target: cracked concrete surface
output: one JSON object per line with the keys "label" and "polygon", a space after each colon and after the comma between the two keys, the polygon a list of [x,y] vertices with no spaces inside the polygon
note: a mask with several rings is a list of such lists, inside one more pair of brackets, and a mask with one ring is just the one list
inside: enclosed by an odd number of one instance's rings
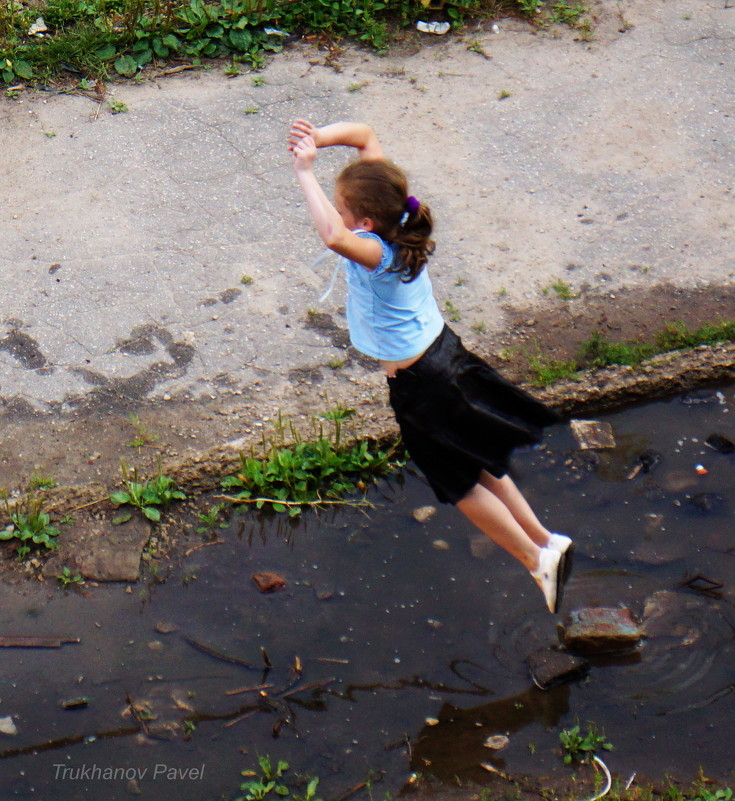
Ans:
{"label": "cracked concrete surface", "polygon": [[[298,416],[340,399],[387,420],[381,375],[346,345],[342,284],[321,304],[317,302],[333,266],[309,267],[321,250],[292,175],[284,134],[296,115],[321,123],[342,119],[364,119],[375,126],[389,156],[408,170],[414,193],[433,207],[439,244],[430,269],[438,300],[461,315],[454,327],[471,344],[488,353],[509,327],[509,311],[545,304],[549,285],[562,280],[581,293],[648,292],[668,283],[686,289],[733,284],[732,240],[734,155],[732,74],[735,63],[735,11],[723,0],[603,2],[595,3],[596,39],[582,43],[566,27],[538,33],[519,21],[500,21],[500,35],[487,28],[426,40],[422,49],[382,57],[349,48],[339,59],[341,73],[325,65],[324,53],[303,44],[273,58],[257,87],[249,75],[227,80],[218,69],[110,87],[130,111],[114,115],[85,96],[42,94],[0,100],[3,218],[0,234],[0,395],[4,434],[0,448],[0,486],[20,486],[36,468],[64,483],[113,476],[119,456],[172,455],[259,431],[279,408]],[[129,413],[137,412],[159,439],[145,454],[131,453]],[[327,185],[349,156],[343,149],[321,152],[317,169]],[[490,59],[466,48],[478,41]]]}

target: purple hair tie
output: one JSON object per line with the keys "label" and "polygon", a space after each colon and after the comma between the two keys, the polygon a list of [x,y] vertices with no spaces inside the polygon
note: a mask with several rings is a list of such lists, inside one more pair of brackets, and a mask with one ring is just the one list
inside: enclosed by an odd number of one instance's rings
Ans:
{"label": "purple hair tie", "polygon": [[400,223],[401,227],[405,224],[409,217],[415,215],[418,211],[421,205],[419,201],[413,196],[408,196],[405,203],[404,208],[405,210],[401,218]]}

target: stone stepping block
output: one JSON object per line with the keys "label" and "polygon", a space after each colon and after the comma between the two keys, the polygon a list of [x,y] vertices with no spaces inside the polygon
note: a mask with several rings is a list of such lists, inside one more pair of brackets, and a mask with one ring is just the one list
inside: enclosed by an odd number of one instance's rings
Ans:
{"label": "stone stepping block", "polygon": [[534,684],[542,690],[547,690],[564,683],[573,681],[585,677],[589,671],[590,666],[587,660],[553,648],[541,648],[531,654],[528,658],[528,662]]}
{"label": "stone stepping block", "polygon": [[607,653],[631,650],[638,645],[643,635],[642,627],[632,618],[630,611],[626,608],[589,607],[572,611],[562,632],[562,641],[567,648],[578,653]]}

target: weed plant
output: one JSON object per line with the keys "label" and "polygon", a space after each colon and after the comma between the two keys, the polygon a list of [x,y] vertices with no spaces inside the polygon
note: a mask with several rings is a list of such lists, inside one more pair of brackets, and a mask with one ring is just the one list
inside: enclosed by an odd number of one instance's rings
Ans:
{"label": "weed plant", "polygon": [[306,784],[303,794],[297,793],[291,785],[296,783],[300,777],[291,782],[283,776],[289,769],[288,763],[279,760],[274,767],[269,756],[263,756],[258,759],[260,770],[260,775],[255,770],[246,770],[241,773],[248,779],[239,787],[245,794],[238,797],[235,801],[259,801],[263,799],[284,799],[288,801],[321,801],[316,795],[319,779],[314,777],[308,777],[300,782]]}
{"label": "weed plant", "polygon": [[589,729],[585,732],[581,731],[579,725],[560,731],[559,738],[563,753],[563,763],[568,764],[589,761],[598,750],[612,750],[614,746],[606,740],[604,733],[599,733],[593,724],[589,724]]}
{"label": "weed plant", "polygon": [[[154,522],[160,521],[161,515],[160,507],[164,507],[175,501],[187,499],[185,493],[178,489],[173,479],[160,473],[152,480],[145,482],[139,480],[137,469],[130,471],[123,460],[121,468],[125,490],[112,493],[110,500],[114,507],[128,505],[139,509],[146,518]],[[121,524],[131,519],[132,513],[126,511],[117,516],[112,522],[116,524]]]}
{"label": "weed plant", "polygon": [[35,549],[55,550],[59,547],[56,538],[60,532],[58,528],[52,525],[50,517],[43,509],[43,499],[30,494],[12,506],[6,494],[3,498],[6,514],[10,522],[5,528],[0,530],[0,540],[6,541],[13,540],[19,540],[20,544],[17,549],[17,555],[19,559],[23,559]]}
{"label": "weed plant", "polygon": [[[386,48],[392,31],[409,25],[426,14],[421,0],[289,0],[40,0],[31,7],[12,0],[0,0],[0,76],[6,85],[29,80],[48,82],[66,70],[80,74],[82,80],[119,76],[132,77],[147,64],[183,59],[198,65],[202,59],[229,58],[231,75],[237,72],[237,62],[243,62],[254,70],[265,66],[264,54],[281,49],[284,38],[293,33],[311,32],[332,37],[349,37],[380,51]],[[456,27],[465,17],[494,14],[498,8],[497,0],[445,0],[443,12]],[[508,0],[517,13],[535,18],[542,5],[540,0]],[[31,25],[41,15],[49,29],[41,35],[28,33]]]}
{"label": "weed plant", "polygon": [[[384,451],[368,439],[343,441],[343,426],[355,413],[353,409],[338,406],[311,422],[314,428],[314,439],[304,440],[291,422],[287,423],[279,416],[273,435],[270,439],[263,435],[260,454],[253,447],[249,455],[242,454],[239,472],[222,480],[222,487],[234,493],[232,500],[254,504],[259,509],[264,507],[295,517],[307,507],[332,502],[358,490],[364,490],[367,484],[405,462],[395,446]],[[331,424],[328,432],[324,431],[324,420]]]}

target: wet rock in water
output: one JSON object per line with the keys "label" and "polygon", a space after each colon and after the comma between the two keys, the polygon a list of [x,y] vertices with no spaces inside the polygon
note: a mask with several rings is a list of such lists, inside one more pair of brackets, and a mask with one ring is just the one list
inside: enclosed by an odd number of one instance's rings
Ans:
{"label": "wet rock in water", "polygon": [[638,460],[643,472],[648,473],[652,471],[661,461],[661,455],[652,450],[645,450],[639,454]]}
{"label": "wet rock in water", "polygon": [[565,646],[572,650],[584,653],[606,653],[633,649],[638,644],[643,634],[640,625],[633,620],[628,609],[620,608],[592,607],[576,610],[571,613],[563,632],[563,641]]}
{"label": "wet rock in water", "polygon": [[251,578],[254,582],[261,593],[267,594],[282,590],[286,587],[286,582],[284,578],[277,573],[265,571],[261,571],[252,574]]}
{"label": "wet rock in water", "polygon": [[483,742],[484,747],[494,750],[501,750],[507,747],[510,741],[508,737],[504,735],[491,735],[485,739],[484,744]]}
{"label": "wet rock in water", "polygon": [[0,718],[0,733],[12,736],[17,735],[17,729],[11,716]]}
{"label": "wet rock in water", "polygon": [[445,540],[441,539],[437,539],[432,542],[432,546],[436,549],[445,551],[450,549],[449,543]]}
{"label": "wet rock in water", "polygon": [[661,455],[651,450],[645,450],[638,455],[636,464],[635,465],[628,475],[628,479],[632,479],[641,473],[648,474],[661,462]]}
{"label": "wet rock in water", "polygon": [[642,619],[642,625],[645,636],[654,637],[679,638],[679,645],[692,645],[700,639],[701,633],[699,628],[707,612],[709,605],[704,599],[668,590],[661,590],[654,593],[646,599]]}
{"label": "wet rock in water", "polygon": [[542,690],[547,690],[564,683],[573,681],[585,676],[589,670],[589,663],[583,658],[574,656],[553,648],[541,648],[533,653],[527,658],[534,684]]}
{"label": "wet rock in water", "polygon": [[702,492],[694,495],[689,498],[689,503],[701,512],[707,514],[725,507],[725,500],[721,495],[714,493]]}
{"label": "wet rock in water", "polygon": [[66,710],[73,709],[78,709],[87,707],[89,703],[89,697],[75,697],[77,698],[66,699],[61,702],[61,707]]}
{"label": "wet rock in water", "polygon": [[616,445],[611,426],[611,424],[597,421],[579,420],[570,420],[570,426],[571,430],[581,450],[594,449],[601,449],[614,448]]}
{"label": "wet rock in water", "polygon": [[177,631],[178,627],[174,624],[165,622],[158,622],[155,627],[156,631],[162,634],[168,634]]}
{"label": "wet rock in water", "polygon": [[412,515],[415,520],[420,523],[424,523],[432,517],[437,511],[436,507],[428,505],[426,506],[418,507],[413,511]]}
{"label": "wet rock in water", "polygon": [[717,433],[713,433],[705,439],[705,444],[711,448],[723,454],[729,454],[735,452],[735,443],[734,443],[726,437]]}
{"label": "wet rock in water", "polygon": [[334,585],[327,583],[313,585],[314,593],[316,598],[321,601],[329,600],[335,596],[336,592]]}

